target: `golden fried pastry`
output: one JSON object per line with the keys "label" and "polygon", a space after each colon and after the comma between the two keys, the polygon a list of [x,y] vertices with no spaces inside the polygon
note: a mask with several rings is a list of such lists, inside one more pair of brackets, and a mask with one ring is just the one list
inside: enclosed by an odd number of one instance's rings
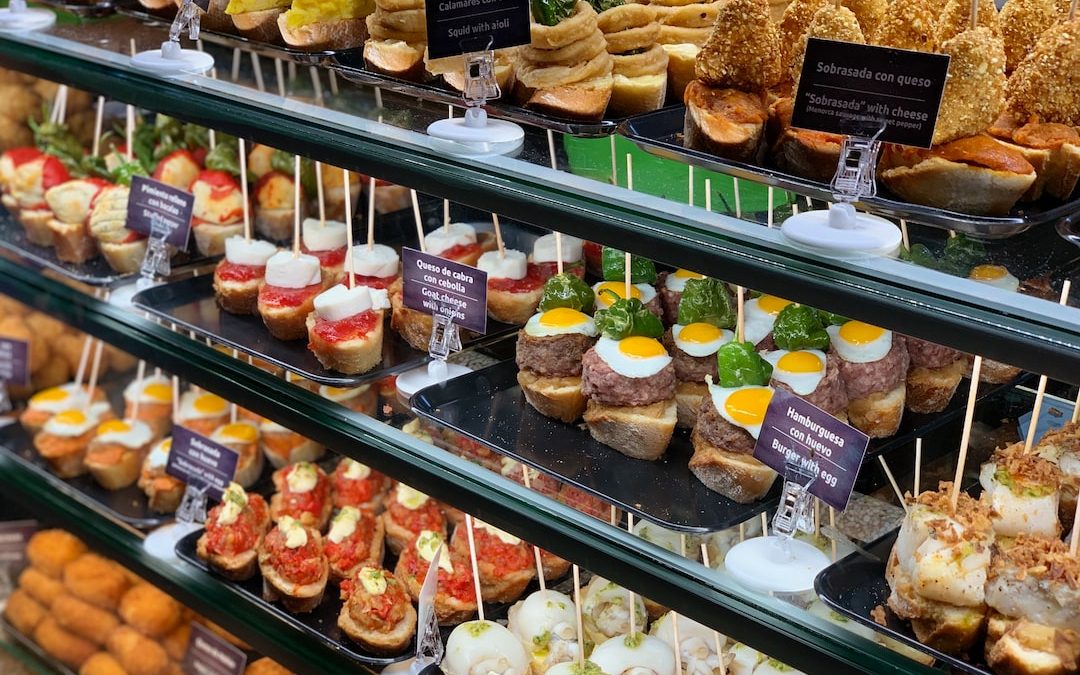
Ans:
{"label": "golden fried pastry", "polygon": [[143,583],[134,586],[122,597],[119,608],[119,614],[126,623],[148,637],[158,639],[163,638],[175,629],[181,621],[182,607],[177,601],[152,585]]}
{"label": "golden fried pastry", "polygon": [[77,669],[98,650],[97,646],[93,643],[64,630],[52,616],[48,616],[41,621],[33,633],[34,640],[51,657],[73,669]]}
{"label": "golden fried pastry", "polygon": [[292,671],[280,665],[268,657],[263,657],[248,665],[243,675],[293,675]]}
{"label": "golden fried pastry", "polygon": [[782,80],[781,61],[781,48],[776,30],[769,17],[767,4],[761,0],[722,0],[714,29],[698,56],[695,67],[697,78],[711,87],[736,89],[747,92],[761,92]]}
{"label": "golden fried pastry", "polygon": [[1007,61],[1006,69],[1010,74],[1035,47],[1040,36],[1061,18],[1055,0],[1009,0],[1002,9],[1000,15],[1001,28]]}
{"label": "golden fried pastry", "polygon": [[801,47],[797,50],[792,68],[792,79],[797,87],[803,64],[808,39],[812,37],[861,44],[866,44],[856,13],[844,6],[837,7],[833,4],[829,3],[820,8],[813,18],[806,32],[801,41]]}
{"label": "golden fried pastry", "polygon": [[101,609],[70,594],[64,593],[56,598],[51,607],[52,614],[62,628],[80,637],[99,645],[104,644],[108,637],[121,623],[112,612]]}
{"label": "golden fried pastry", "polygon": [[[938,46],[943,46],[945,42],[970,29],[971,13],[971,0],[948,0],[935,27],[935,40]],[[995,38],[1001,38],[1001,28],[997,8],[993,0],[979,0],[977,26],[989,29]]]}
{"label": "golden fried pastry", "polygon": [[32,635],[35,629],[48,614],[48,610],[34,599],[28,592],[18,589],[13,592],[7,600],[3,614],[6,620],[19,632],[28,636]]}
{"label": "golden fried pastry", "polygon": [[1080,20],[1062,22],[1041,35],[1034,49],[1017,67],[1007,85],[1007,104],[1009,112],[1017,119],[1026,120],[1033,116],[1044,122],[1054,122],[1080,127]]}
{"label": "golden fried pastry", "polygon": [[82,556],[86,551],[86,545],[75,536],[63,530],[55,529],[49,529],[36,532],[27,543],[26,554],[30,562],[38,571],[53,578],[60,578],[66,565]]}
{"label": "golden fried pastry", "polygon": [[852,11],[856,16],[863,36],[873,35],[878,29],[889,8],[889,0],[842,0],[841,4]]}
{"label": "golden fried pastry", "polygon": [[56,597],[66,592],[62,582],[47,575],[31,565],[20,574],[18,581],[19,587],[27,592],[39,603],[47,608],[51,606]]}
{"label": "golden fried pastry", "polygon": [[66,566],[63,577],[65,586],[71,594],[99,608],[115,611],[122,597],[130,585],[128,578],[121,567],[115,563],[93,553],[88,553]]}
{"label": "golden fried pastry", "polygon": [[127,675],[127,672],[113,656],[106,652],[98,652],[85,661],[79,671],[79,675]]}
{"label": "golden fried pastry", "polygon": [[68,330],[67,325],[60,321],[41,312],[34,311],[27,315],[24,320],[35,336],[45,338],[51,342]]}
{"label": "golden fried pastry", "polygon": [[107,642],[108,651],[130,675],[165,675],[170,667],[170,660],[163,647],[156,641],[146,638],[134,629],[128,626],[121,626],[110,635]]}
{"label": "golden fried pastry", "polygon": [[782,19],[778,26],[779,41],[781,52],[781,68],[785,77],[791,76],[793,67],[798,53],[806,47],[803,38],[816,12],[826,4],[829,0],[793,0],[786,8]]}
{"label": "golden fried pastry", "polygon": [[162,638],[161,643],[170,658],[177,661],[182,660],[186,652],[190,638],[191,630],[191,621],[182,621],[174,630]]}
{"label": "golden fried pastry", "polygon": [[90,339],[88,336],[82,334],[78,335],[68,333],[59,336],[52,342],[51,347],[54,358],[58,358],[64,361],[68,368],[69,372],[73,373],[77,372],[85,340]]}
{"label": "golden fried pastry", "polygon": [[934,146],[978,134],[989,128],[997,119],[1004,103],[1005,79],[1005,57],[1003,43],[986,26],[965,31],[941,44],[941,51],[951,57],[945,86],[933,139]]}

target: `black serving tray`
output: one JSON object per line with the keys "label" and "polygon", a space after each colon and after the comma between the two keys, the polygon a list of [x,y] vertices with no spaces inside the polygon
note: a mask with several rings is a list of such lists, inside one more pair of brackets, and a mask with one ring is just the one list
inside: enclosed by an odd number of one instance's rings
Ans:
{"label": "black serving tray", "polygon": [[663,459],[654,462],[632,459],[596,441],[580,425],[569,425],[543,416],[526,403],[516,379],[517,367],[511,360],[416,392],[412,399],[412,409],[423,416],[509,456],[660,525],[677,531],[701,533],[726,529],[773,507],[780,493],[780,479],[765,498],[750,504],[739,504],[707,489],[686,466],[693,452],[687,430],[677,430]]}
{"label": "black serving tray", "polygon": [[[618,132],[646,152],[661,157],[687,163],[742,179],[786,190],[827,202],[835,200],[829,185],[796,176],[771,168],[733,161],[705,152],[684,147],[683,142],[685,106],[678,106],[632,117],[619,124]],[[884,196],[868,197],[857,203],[860,208],[878,215],[960,232],[979,238],[994,239],[1010,237],[1038,225],[1052,224],[1080,210],[1080,195],[1064,203],[1047,199],[1017,208],[1007,216],[978,216],[913,204]]]}
{"label": "black serving tray", "polygon": [[88,2],[71,2],[60,0],[35,0],[38,4],[70,13],[83,18],[91,18],[107,16],[114,13],[113,0],[92,0]]}
{"label": "black serving tray", "polygon": [[151,530],[172,519],[172,515],[162,514],[151,511],[145,494],[135,484],[121,490],[111,491],[102,487],[88,474],[71,479],[61,479],[51,471],[46,460],[40,456],[34,447],[31,438],[18,422],[14,422],[0,429],[0,450],[45,478],[55,489],[70,496],[96,512],[140,530]]}
{"label": "black serving tray", "polygon": [[46,652],[29,636],[25,635],[19,631],[13,626],[0,614],[0,629],[7,635],[20,645],[20,647],[31,653],[41,661],[60,675],[77,675],[77,673],[69,668],[64,664],[58,661]]}
{"label": "black serving tray", "polygon": [[[825,604],[838,613],[868,627],[881,634],[940,660],[956,671],[978,675],[993,675],[993,671],[985,664],[981,649],[972,650],[973,661],[969,661],[932,649],[917,640],[909,624],[898,617],[886,605],[890,590],[885,578],[886,564],[899,530],[897,529],[868,545],[864,553],[855,552],[824,569],[815,579],[815,591]],[[887,625],[880,625],[870,616],[877,606],[883,607]]]}

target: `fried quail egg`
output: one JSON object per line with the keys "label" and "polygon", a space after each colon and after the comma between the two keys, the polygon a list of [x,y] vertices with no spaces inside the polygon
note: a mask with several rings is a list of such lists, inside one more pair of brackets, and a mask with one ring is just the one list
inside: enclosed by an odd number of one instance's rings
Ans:
{"label": "fried quail egg", "polygon": [[684,291],[687,281],[694,279],[703,279],[706,275],[680,268],[667,275],[664,282],[664,286],[669,290],[680,293]]}
{"label": "fried quail egg", "polygon": [[763,354],[763,358],[773,366],[772,378],[789,386],[796,394],[804,396],[809,394],[816,390],[826,373],[826,354],[819,350],[803,350],[797,351],[777,350]]}
{"label": "fried quail egg", "polygon": [[733,332],[704,322],[698,322],[685,325],[677,324],[672,326],[672,337],[675,344],[680,350],[693,357],[704,357],[714,355],[722,345],[732,340],[734,336]]}
{"label": "fried quail egg", "polygon": [[124,390],[125,401],[134,402],[136,396],[142,393],[139,397],[140,403],[152,403],[169,404],[172,400],[172,391],[171,380],[163,375],[150,375],[139,381],[132,381]]}
{"label": "fried quail egg", "polygon": [[258,438],[258,429],[254,424],[247,422],[237,422],[222,426],[215,430],[211,437],[213,441],[224,444],[234,443],[243,444],[248,444],[255,443]]}
{"label": "fried quail egg", "polygon": [[210,418],[225,415],[228,410],[228,402],[213,393],[188,391],[181,396],[178,413],[179,418],[183,420]]}
{"label": "fried quail egg", "polygon": [[575,333],[593,337],[597,335],[597,331],[593,318],[579,311],[570,308],[563,307],[553,309],[533,315],[527,322],[524,329],[527,335],[534,337],[545,337]]}
{"label": "fried quail egg", "polygon": [[131,448],[137,448],[145,445],[153,439],[153,433],[149,427],[141,421],[130,419],[123,420],[109,420],[100,424],[96,431],[96,440],[105,443],[116,443]]}
{"label": "fried quail egg", "polygon": [[47,388],[34,395],[29,401],[28,406],[34,409],[52,413],[56,413],[71,408],[80,408],[84,406],[86,401],[86,389],[73,383],[68,383],[60,386]]}
{"label": "fried quail egg", "polygon": [[792,302],[775,296],[769,295],[763,295],[746,302],[744,308],[744,339],[752,344],[757,344],[771,332],[779,312]]}
{"label": "fried quail egg", "polygon": [[838,355],[846,361],[854,363],[867,363],[877,361],[885,357],[892,347],[892,332],[882,328],[858,321],[849,321],[841,326],[830,326],[826,329]]}
{"label": "fried quail egg", "polygon": [[1004,266],[988,264],[974,266],[969,275],[969,279],[973,280],[1011,292],[1017,292],[1019,287],[1019,279],[1010,273]]}
{"label": "fried quail egg", "polygon": [[713,403],[716,409],[726,421],[747,431],[754,439],[758,438],[765,415],[774,391],[770,386],[748,386],[728,388],[714,385],[710,382],[709,388]]}
{"label": "fried quail egg", "polygon": [[69,409],[61,411],[49,419],[43,427],[43,431],[51,435],[66,437],[76,437],[82,435],[96,427],[109,408],[108,403],[94,403],[87,410],[77,409]]}
{"label": "fried quail egg", "polygon": [[[625,298],[625,283],[621,281],[606,281],[595,284],[593,288],[596,299],[596,309],[608,309],[614,300],[607,291],[612,292],[620,298]],[[656,290],[649,284],[640,283],[631,285],[630,296],[639,300],[646,305],[656,297]]]}
{"label": "fried quail egg", "polygon": [[661,343],[656,339],[639,336],[628,337],[621,340],[615,340],[602,335],[595,347],[597,353],[603,361],[617,373],[625,377],[638,378],[650,377],[658,373],[672,361]]}

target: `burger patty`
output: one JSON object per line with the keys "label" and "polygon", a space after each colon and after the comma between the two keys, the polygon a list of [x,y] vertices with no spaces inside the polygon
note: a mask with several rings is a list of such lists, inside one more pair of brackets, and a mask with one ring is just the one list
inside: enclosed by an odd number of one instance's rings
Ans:
{"label": "burger patty", "polygon": [[666,272],[658,282],[658,293],[662,301],[663,313],[662,319],[665,324],[671,325],[678,322],[678,308],[682,296],[682,292],[672,290],[663,285]]}
{"label": "burger patty", "polygon": [[755,351],[759,352],[766,351],[774,351],[778,348],[774,340],[771,330],[766,336],[756,343],[755,347]]}
{"label": "burger patty", "polygon": [[516,351],[516,363],[519,369],[528,370],[544,377],[573,377],[582,375],[582,358],[596,339],[579,333],[573,333],[551,336],[538,337],[529,335],[523,330],[519,330]]}
{"label": "burger patty", "polygon": [[865,363],[848,362],[837,356],[834,347],[830,348],[830,355],[835,357],[839,365],[840,375],[843,382],[849,399],[865,398],[874,393],[890,391],[905,381],[910,361],[904,337],[893,332],[891,349],[883,358],[873,362]]}
{"label": "burger patty", "polygon": [[826,359],[826,373],[814,391],[806,395],[797,395],[787,384],[774,379],[770,384],[777,389],[782,389],[796,395],[823,410],[833,415],[846,412],[848,405],[848,396],[841,378],[838,357],[830,354]]}
{"label": "burger patty", "polygon": [[627,377],[616,372],[596,353],[595,349],[588,349],[582,360],[582,391],[584,396],[604,405],[617,406],[642,406],[674,398],[676,378],[674,366],[670,362],[656,374],[646,377]]}
{"label": "burger patty", "polygon": [[732,424],[725,419],[715,407],[712,396],[707,394],[702,399],[694,432],[707,442],[717,448],[728,452],[752,455],[756,441],[745,429]]}
{"label": "burger patty", "polygon": [[955,349],[916,338],[905,336],[906,345],[910,359],[910,367],[941,368],[951,364],[957,360],[963,358],[963,354]]}
{"label": "burger patty", "polygon": [[673,358],[673,364],[675,369],[676,379],[680,382],[692,382],[703,383],[706,376],[711,376],[715,382],[718,376],[716,354],[704,357],[695,357],[688,354],[677,347],[673,338],[670,327],[663,336],[663,343],[668,352]]}

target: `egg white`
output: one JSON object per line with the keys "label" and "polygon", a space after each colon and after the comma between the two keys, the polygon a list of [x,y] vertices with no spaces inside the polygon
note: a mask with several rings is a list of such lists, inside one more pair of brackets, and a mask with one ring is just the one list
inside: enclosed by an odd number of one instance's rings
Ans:
{"label": "egg white", "polygon": [[[45,390],[36,394],[29,400],[28,405],[31,408],[53,414],[69,409],[80,409],[84,407],[87,399],[85,387],[72,382],[57,387]],[[52,399],[53,393],[61,394]],[[41,395],[49,396],[49,401]]]}
{"label": "egg white", "polygon": [[[610,295],[606,293],[602,294],[598,292],[600,287],[603,282],[599,282],[593,286],[594,297],[597,309],[606,309],[610,307],[613,301]],[[649,284],[641,283],[632,285],[640,291],[641,295],[640,301],[644,304],[647,304],[655,298],[657,293],[654,287]]]}
{"label": "egg white", "polygon": [[172,441],[171,437],[163,439],[156,444],[146,458],[144,465],[144,469],[164,469],[167,464]]}
{"label": "egg white", "polygon": [[789,386],[798,395],[805,396],[816,390],[826,373],[827,362],[825,353],[819,350],[797,350],[810,353],[817,357],[821,364],[821,370],[813,373],[801,373],[781,369],[778,364],[783,357],[791,352],[787,350],[777,350],[769,352],[763,354],[763,358],[773,366],[772,378]]}
{"label": "egg white", "polygon": [[642,358],[636,358],[625,355],[619,348],[619,341],[601,335],[595,347],[597,353],[603,361],[617,373],[625,377],[636,378],[649,377],[658,373],[672,361],[670,355]]}
{"label": "egg white", "polygon": [[505,675],[528,675],[530,668],[530,660],[524,648],[515,636],[506,628],[499,624],[489,621],[469,621],[458,626],[453,630],[446,643],[443,670],[448,675],[471,675],[477,672],[496,672]]}
{"label": "egg white", "polygon": [[123,396],[126,402],[133,403],[138,396],[140,403],[171,403],[171,396],[166,400],[160,399],[147,395],[146,390],[150,385],[163,385],[168,388],[169,393],[172,391],[170,378],[163,375],[148,375],[140,381],[134,380],[125,387]]}
{"label": "egg white", "polygon": [[138,420],[126,419],[122,421],[128,426],[128,430],[107,431],[103,433],[99,432],[94,440],[100,443],[116,443],[129,448],[139,448],[150,442],[153,438],[153,433],[149,426]]}
{"label": "egg white", "polygon": [[826,330],[838,355],[846,361],[853,363],[866,363],[878,361],[886,356],[891,349],[893,336],[891,331],[885,330],[880,337],[866,344],[856,344],[843,339],[840,334],[841,326],[828,326]]}
{"label": "egg white", "polygon": [[[62,411],[48,420],[43,427],[43,431],[51,435],[65,437],[75,437],[80,436],[93,429],[100,423],[101,419],[109,409],[109,404],[104,402],[91,404],[84,412],[84,420],[78,423],[68,422],[59,417],[66,411]],[[67,408],[70,410],[81,410],[79,409]]]}
{"label": "egg white", "polygon": [[532,337],[545,337],[569,334],[582,334],[594,338],[598,333],[593,318],[583,314],[583,320],[579,323],[569,326],[554,326],[546,325],[541,322],[542,311],[529,318],[524,328],[526,334]]}
{"label": "egg white", "polygon": [[744,334],[745,340],[755,345],[767,336],[773,329],[777,316],[759,308],[759,298],[754,298],[747,301],[744,306]]}
{"label": "egg white", "polygon": [[1006,270],[1004,275],[1000,277],[986,279],[982,278],[968,277],[973,281],[1005,290],[1011,292],[1017,292],[1020,284],[1019,279]]}
{"label": "egg white", "polygon": [[640,635],[641,640],[634,648],[626,644],[627,635],[616,635],[597,646],[589,658],[605,673],[622,673],[630,671],[641,673],[650,673],[654,675],[675,675],[675,657],[673,649],[661,639],[651,635]]}
{"label": "egg white", "polygon": [[745,430],[756,440],[759,436],[764,417],[764,409],[762,413],[762,419],[753,424],[744,424],[737,421],[731,416],[726,407],[727,399],[734,393],[742,390],[757,389],[773,391],[772,387],[764,386],[722,387],[709,383],[709,390],[714,406],[721,416],[731,424]]}
{"label": "egg white", "polygon": [[689,277],[680,277],[676,276],[675,272],[670,272],[665,278],[664,283],[664,287],[669,290],[680,293],[684,291],[686,284],[690,279]]}
{"label": "egg white", "polygon": [[219,412],[204,412],[197,409],[195,403],[198,397],[207,394],[206,392],[198,393],[194,391],[187,391],[181,397],[178,408],[178,417],[182,420],[203,419],[223,416],[228,413],[228,404],[226,403]]}
{"label": "egg white", "polygon": [[686,325],[678,324],[672,325],[672,337],[675,344],[680,350],[693,357],[703,357],[710,356],[716,353],[720,347],[734,339],[734,333],[726,329],[720,329],[720,336],[714,340],[708,341],[703,343],[695,342],[690,342],[680,339],[682,332]]}

